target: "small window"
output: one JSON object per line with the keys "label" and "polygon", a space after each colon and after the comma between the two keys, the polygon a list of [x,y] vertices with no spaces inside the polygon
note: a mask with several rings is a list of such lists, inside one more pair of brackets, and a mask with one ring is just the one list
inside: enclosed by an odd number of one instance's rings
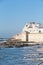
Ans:
{"label": "small window", "polygon": [[28,26],[27,24],[26,27]]}
{"label": "small window", "polygon": [[39,33],[41,33],[41,30],[39,30]]}
{"label": "small window", "polygon": [[32,25],[30,25],[29,28],[32,28]]}

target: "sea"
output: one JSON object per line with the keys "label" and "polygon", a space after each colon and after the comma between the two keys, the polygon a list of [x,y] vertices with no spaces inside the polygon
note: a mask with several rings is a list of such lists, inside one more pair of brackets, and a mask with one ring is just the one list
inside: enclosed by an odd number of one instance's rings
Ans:
{"label": "sea", "polygon": [[29,46],[17,48],[16,47],[12,48],[3,48],[5,47],[1,48],[0,49],[0,65],[43,65],[43,45],[36,45],[32,46]]}

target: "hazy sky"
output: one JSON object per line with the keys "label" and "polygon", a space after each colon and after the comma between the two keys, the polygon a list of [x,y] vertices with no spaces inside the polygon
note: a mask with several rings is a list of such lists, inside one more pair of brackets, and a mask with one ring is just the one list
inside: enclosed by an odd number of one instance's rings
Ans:
{"label": "hazy sky", "polygon": [[10,37],[15,34],[21,31],[26,22],[28,23],[29,22],[33,21],[41,23],[43,23],[43,0],[0,0],[0,37]]}

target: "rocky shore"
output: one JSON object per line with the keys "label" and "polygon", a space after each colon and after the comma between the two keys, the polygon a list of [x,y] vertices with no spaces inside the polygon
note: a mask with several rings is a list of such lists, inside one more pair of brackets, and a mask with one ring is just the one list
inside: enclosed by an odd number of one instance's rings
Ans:
{"label": "rocky shore", "polygon": [[24,41],[16,40],[15,40],[11,38],[9,39],[5,42],[0,43],[0,47],[5,47],[9,48],[16,47],[21,47],[28,46],[39,45],[39,43],[31,42]]}

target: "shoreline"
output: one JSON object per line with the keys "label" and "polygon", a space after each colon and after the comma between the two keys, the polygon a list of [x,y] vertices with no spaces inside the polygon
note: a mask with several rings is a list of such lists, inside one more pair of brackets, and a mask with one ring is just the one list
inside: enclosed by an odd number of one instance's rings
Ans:
{"label": "shoreline", "polygon": [[0,43],[0,48],[3,47],[10,48],[17,47],[21,47],[30,46],[41,45],[43,44],[42,42],[15,42],[17,43],[13,42],[12,43],[7,41],[7,42]]}

